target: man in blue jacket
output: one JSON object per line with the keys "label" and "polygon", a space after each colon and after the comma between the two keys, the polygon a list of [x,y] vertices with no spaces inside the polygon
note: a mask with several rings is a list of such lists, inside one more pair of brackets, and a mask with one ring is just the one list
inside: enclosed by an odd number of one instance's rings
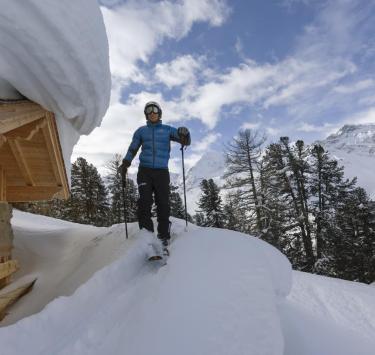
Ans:
{"label": "man in blue jacket", "polygon": [[168,167],[168,163],[170,156],[170,142],[174,141],[186,146],[190,145],[190,135],[189,130],[185,127],[176,128],[163,124],[161,120],[162,112],[160,105],[152,101],[145,104],[144,113],[148,124],[139,128],[134,133],[133,138],[126,155],[120,168],[123,177],[126,176],[127,170],[137,153],[139,148],[142,147],[141,153],[139,157],[140,162],[137,177],[138,188],[139,192],[138,209],[138,221],[140,229],[145,229],[151,232],[155,232],[151,216],[151,211],[154,193],[157,208],[158,234],[158,238],[162,241],[164,252],[167,253],[167,248],[170,237],[170,224],[169,217],[170,213],[169,192],[170,179]]}

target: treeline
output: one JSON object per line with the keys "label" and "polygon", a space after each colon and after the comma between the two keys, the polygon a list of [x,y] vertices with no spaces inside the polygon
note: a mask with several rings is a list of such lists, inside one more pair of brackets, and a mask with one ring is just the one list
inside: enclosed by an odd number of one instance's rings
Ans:
{"label": "treeline", "polygon": [[[222,192],[212,179],[201,181],[202,193],[198,204],[200,208],[190,220],[201,226],[210,226],[238,231],[255,236],[272,244],[288,257],[295,269],[330,276],[370,283],[375,281],[375,203],[370,200],[364,189],[357,186],[356,179],[349,180],[345,178],[343,168],[319,145],[308,146],[301,140],[291,143],[287,137],[281,137],[279,142],[264,146],[266,138],[251,130],[243,130],[225,147],[226,171],[223,177],[225,182]],[[71,196],[67,201],[55,200],[46,202],[15,204],[18,209],[79,223],[106,226],[124,222],[125,208],[128,222],[137,222],[137,210],[138,190],[132,178],[127,180],[124,194],[119,168],[122,157],[116,154],[107,166],[108,174],[101,178],[97,168],[80,157],[72,164],[71,177]],[[171,185],[170,200],[172,217],[185,218],[183,202],[176,186]],[[153,207],[153,216],[157,212]]]}
{"label": "treeline", "polygon": [[219,188],[212,179],[201,181],[202,194],[199,203],[199,210],[194,217],[198,225],[225,228],[253,235],[272,244],[287,256],[295,269],[310,272],[369,283],[375,281],[375,206],[364,190],[356,185],[356,179],[349,180],[345,178],[343,168],[319,145],[306,146],[302,140],[291,143],[287,137],[281,137],[279,142],[263,147],[266,138],[251,130],[242,130],[226,148],[226,167],[223,203]]}
{"label": "treeline", "polygon": [[[119,171],[119,167],[122,161],[122,157],[116,153],[113,159],[106,166],[108,173],[102,178],[97,169],[94,165],[87,162],[84,158],[80,157],[72,164],[71,175],[71,197],[67,200],[62,200],[56,199],[49,201],[44,201],[33,203],[18,203],[13,205],[20,210],[44,215],[77,223],[99,226],[108,226],[119,223],[125,222],[125,210],[127,222],[137,222],[137,212],[138,190],[136,185],[132,179],[127,179],[125,189],[123,189],[121,175]],[[185,218],[184,208],[180,194],[178,192],[178,187],[170,185],[170,194],[171,216],[181,218]],[[153,207],[153,215],[156,215],[156,211]]]}

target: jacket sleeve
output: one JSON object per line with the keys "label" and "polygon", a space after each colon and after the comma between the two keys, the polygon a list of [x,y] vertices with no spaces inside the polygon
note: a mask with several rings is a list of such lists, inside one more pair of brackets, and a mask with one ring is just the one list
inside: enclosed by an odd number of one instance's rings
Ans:
{"label": "jacket sleeve", "polygon": [[130,164],[136,155],[140,147],[142,142],[141,138],[141,134],[140,129],[137,129],[133,136],[132,141],[130,145],[126,155],[125,154],[124,160],[126,160]]}

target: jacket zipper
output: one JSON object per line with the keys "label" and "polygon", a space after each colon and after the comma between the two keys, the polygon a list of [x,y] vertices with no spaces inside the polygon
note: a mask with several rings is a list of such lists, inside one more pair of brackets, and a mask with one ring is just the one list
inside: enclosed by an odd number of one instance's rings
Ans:
{"label": "jacket zipper", "polygon": [[155,144],[154,131],[155,127],[152,127],[153,143],[153,168],[155,168]]}

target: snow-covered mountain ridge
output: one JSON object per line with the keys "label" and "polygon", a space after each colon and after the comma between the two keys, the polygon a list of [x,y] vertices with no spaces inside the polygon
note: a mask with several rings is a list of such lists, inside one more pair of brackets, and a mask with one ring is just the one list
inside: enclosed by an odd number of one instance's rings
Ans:
{"label": "snow-covered mountain ridge", "polygon": [[[370,124],[364,125],[345,125],[340,130],[324,139],[316,142],[322,145],[334,158],[338,160],[340,165],[343,165],[346,176],[349,178],[358,177],[358,186],[365,188],[371,198],[375,199],[375,125]],[[225,171],[225,157],[223,152],[217,151],[207,151],[201,158],[187,173],[186,178],[188,205],[189,212],[194,214],[196,209],[200,194],[200,182],[204,179],[208,179],[212,178],[219,187],[224,186],[224,181],[222,177]],[[182,187],[182,176],[174,178],[178,185]]]}
{"label": "snow-covered mountain ridge", "polygon": [[366,189],[366,190],[372,198],[375,198],[375,173],[374,169],[375,165],[375,125],[371,124],[367,124],[365,125],[345,125],[336,133],[329,136],[324,140],[318,141],[334,158],[338,160],[340,164],[344,166],[345,175],[349,178],[358,177],[358,185]]}
{"label": "snow-covered mountain ridge", "polygon": [[[190,168],[186,174],[186,187],[187,197],[188,213],[195,214],[198,207],[198,203],[201,192],[200,184],[203,179],[213,179],[216,184],[220,187],[222,187],[224,183],[222,176],[225,170],[225,160],[224,153],[220,151],[207,151],[194,166]],[[178,186],[182,186],[183,184],[181,175],[175,180]]]}
{"label": "snow-covered mountain ridge", "polygon": [[366,155],[375,156],[375,125],[370,124],[366,125],[346,125],[341,128],[337,133],[332,134],[320,143],[324,144],[327,148],[338,150],[343,150],[348,153],[354,152]]}

